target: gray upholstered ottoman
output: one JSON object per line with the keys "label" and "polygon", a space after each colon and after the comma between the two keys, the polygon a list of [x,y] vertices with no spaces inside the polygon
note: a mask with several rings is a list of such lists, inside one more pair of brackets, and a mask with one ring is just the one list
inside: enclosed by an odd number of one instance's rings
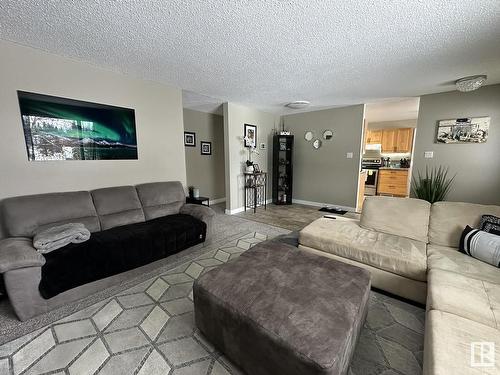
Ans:
{"label": "gray upholstered ottoman", "polygon": [[271,374],[275,375],[334,374],[346,374],[358,337],[366,316],[370,287],[370,277],[368,271],[324,257],[303,252],[289,245],[268,240],[243,254],[236,260],[212,270],[199,278],[194,285],[195,323],[205,336],[222,352],[249,375]]}

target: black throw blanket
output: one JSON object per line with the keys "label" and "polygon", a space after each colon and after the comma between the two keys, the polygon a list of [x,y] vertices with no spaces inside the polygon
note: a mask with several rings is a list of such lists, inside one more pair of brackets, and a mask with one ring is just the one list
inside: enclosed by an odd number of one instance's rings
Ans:
{"label": "black throw blanket", "polygon": [[88,241],[76,244],[73,243],[44,255],[46,262],[42,269],[42,275],[39,289],[42,296],[46,299],[73,288],[139,267],[179,252],[194,245],[205,241],[207,224],[189,215],[177,214],[158,218],[146,222],[127,225],[113,228],[99,232],[93,233]]}

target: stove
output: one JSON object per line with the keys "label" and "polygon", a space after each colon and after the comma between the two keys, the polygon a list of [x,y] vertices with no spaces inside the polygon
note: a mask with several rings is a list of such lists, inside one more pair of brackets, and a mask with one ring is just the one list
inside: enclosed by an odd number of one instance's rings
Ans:
{"label": "stove", "polygon": [[380,158],[367,158],[363,157],[362,162],[362,169],[379,169],[382,165],[382,159]]}
{"label": "stove", "polygon": [[370,196],[376,195],[379,168],[382,166],[382,157],[379,150],[366,150],[363,156],[361,165],[363,170],[367,172],[367,177],[365,183],[365,195]]}

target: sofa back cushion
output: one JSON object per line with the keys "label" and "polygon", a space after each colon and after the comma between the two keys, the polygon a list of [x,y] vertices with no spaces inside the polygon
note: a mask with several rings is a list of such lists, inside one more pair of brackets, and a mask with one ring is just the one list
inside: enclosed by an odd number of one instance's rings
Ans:
{"label": "sofa back cushion", "polygon": [[6,235],[10,237],[33,237],[36,231],[42,229],[46,229],[52,226],[70,223],[82,223],[91,232],[101,231],[99,220],[90,193],[86,191],[78,191],[76,192],[69,192],[42,194],[7,198],[2,203],[3,220],[6,231]]}
{"label": "sofa back cushion", "polygon": [[94,203],[101,225],[102,230],[124,225],[136,223],[145,221],[143,210],[135,188],[132,186],[121,186],[119,187],[113,187],[94,190],[91,192]]}
{"label": "sofa back cushion", "polygon": [[180,208],[185,202],[185,191],[180,181],[170,181],[168,182],[161,182],[141,184],[136,186],[137,192],[143,208],[146,220],[150,220],[158,217],[175,214],[179,213]]}
{"label": "sofa back cushion", "polygon": [[486,214],[500,216],[500,206],[474,204],[470,203],[454,202],[437,202],[432,205],[430,217],[429,232],[429,239],[431,244],[458,248],[461,235],[465,227],[468,225],[474,228],[478,228],[480,222],[481,216]]}
{"label": "sofa back cushion", "polygon": [[360,223],[361,227],[389,234],[396,235],[412,239],[426,243],[428,242],[428,231],[429,217],[431,204],[423,200],[408,198],[399,198],[376,196],[378,197],[367,197],[363,205]]}

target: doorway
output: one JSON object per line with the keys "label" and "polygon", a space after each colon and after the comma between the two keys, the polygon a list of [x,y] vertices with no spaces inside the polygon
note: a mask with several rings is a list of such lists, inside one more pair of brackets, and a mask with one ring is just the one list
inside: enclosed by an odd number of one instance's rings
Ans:
{"label": "doorway", "polygon": [[408,98],[391,99],[365,104],[364,126],[361,149],[362,149],[361,170],[359,184],[357,211],[361,211],[365,196],[379,196],[410,197],[412,165],[420,97]]}

